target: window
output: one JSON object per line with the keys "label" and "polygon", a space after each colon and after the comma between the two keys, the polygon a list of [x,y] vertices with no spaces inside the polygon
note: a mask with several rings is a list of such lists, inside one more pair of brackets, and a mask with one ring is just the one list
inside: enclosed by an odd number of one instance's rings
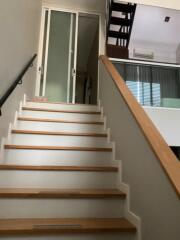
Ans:
{"label": "window", "polygon": [[128,87],[141,105],[150,106],[160,106],[161,102],[161,92],[160,83],[138,82],[140,81],[126,81],[126,83]]}

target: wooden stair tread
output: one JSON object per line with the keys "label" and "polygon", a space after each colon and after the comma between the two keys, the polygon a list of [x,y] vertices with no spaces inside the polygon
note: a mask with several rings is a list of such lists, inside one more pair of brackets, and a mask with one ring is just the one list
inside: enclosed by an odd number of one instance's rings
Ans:
{"label": "wooden stair tread", "polygon": [[103,147],[105,148],[97,147],[98,148],[92,147],[79,147],[71,146],[73,147],[67,146],[40,146],[24,145],[19,145],[7,144],[3,146],[5,147],[3,148],[7,149],[11,149],[32,150],[53,150],[75,151],[89,151],[106,152],[112,152],[112,148],[110,147]]}
{"label": "wooden stair tread", "polygon": [[58,219],[51,219],[45,218],[43,219],[0,219],[0,235],[7,234],[60,234],[67,233],[65,234],[76,233],[108,233],[129,232],[131,233],[136,232],[136,227],[124,218],[118,218],[114,219],[110,218],[80,218],[72,219],[74,218]]}
{"label": "wooden stair tread", "polygon": [[0,198],[125,198],[126,194],[117,189],[59,189],[31,188],[0,188]]}
{"label": "wooden stair tread", "polygon": [[117,31],[109,30],[108,37],[116,38],[127,39],[128,39],[129,35],[128,33],[121,32]]}
{"label": "wooden stair tread", "polygon": [[19,130],[13,129],[12,132],[14,134],[27,134],[48,135],[55,135],[59,136],[57,135],[64,136],[77,136],[98,137],[107,137],[107,134],[105,133],[85,133],[69,132],[63,132],[47,131],[41,131],[25,130]]}
{"label": "wooden stair tread", "polygon": [[118,167],[112,166],[64,166],[40,165],[19,165],[5,164],[1,164],[0,166],[0,170],[24,170],[41,171],[79,171],[84,172],[82,171],[93,172],[118,172]]}
{"label": "wooden stair tread", "polygon": [[22,107],[22,110],[35,111],[51,112],[64,113],[69,113],[84,114],[101,114],[101,112],[99,111],[85,111],[69,110],[65,110],[51,109],[45,108],[29,107]]}
{"label": "wooden stair tread", "polygon": [[102,125],[105,123],[101,121],[71,121],[67,120],[55,119],[37,118],[25,117],[18,117],[18,120],[21,121],[26,121],[41,122],[45,122],[60,123],[65,123],[80,124],[87,124],[98,125]]}

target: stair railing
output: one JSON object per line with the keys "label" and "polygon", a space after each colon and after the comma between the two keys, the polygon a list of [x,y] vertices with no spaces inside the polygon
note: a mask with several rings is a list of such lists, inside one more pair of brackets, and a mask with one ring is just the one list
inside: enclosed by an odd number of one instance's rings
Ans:
{"label": "stair railing", "polygon": [[34,55],[28,62],[20,73],[17,77],[4,93],[0,99],[0,116],[2,115],[1,110],[2,107],[11,94],[15,89],[18,86],[16,85],[22,84],[22,79],[28,70],[29,68],[33,66],[33,63],[37,56],[37,54],[34,54]]}

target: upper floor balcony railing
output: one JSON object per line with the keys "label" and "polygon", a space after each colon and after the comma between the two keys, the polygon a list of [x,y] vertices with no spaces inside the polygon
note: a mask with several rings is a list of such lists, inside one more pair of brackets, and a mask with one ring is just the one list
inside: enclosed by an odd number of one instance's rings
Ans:
{"label": "upper floor balcony railing", "polygon": [[150,62],[132,60],[118,59],[111,59],[116,68],[122,77],[126,82],[127,85],[140,104],[143,106],[161,107],[172,108],[180,108],[180,65],[173,64],[169,64]]}

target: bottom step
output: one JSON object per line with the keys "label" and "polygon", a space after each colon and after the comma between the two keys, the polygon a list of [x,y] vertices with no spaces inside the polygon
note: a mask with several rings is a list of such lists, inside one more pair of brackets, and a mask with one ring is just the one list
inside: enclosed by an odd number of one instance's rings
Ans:
{"label": "bottom step", "polygon": [[131,233],[136,232],[136,228],[130,222],[123,218],[117,219],[102,219],[94,218],[96,219],[90,218],[91,219],[83,218],[78,219],[0,219],[0,236],[11,235],[20,235],[29,234],[34,235],[38,234],[43,235],[51,234],[55,235],[64,234],[80,234],[109,233]]}

